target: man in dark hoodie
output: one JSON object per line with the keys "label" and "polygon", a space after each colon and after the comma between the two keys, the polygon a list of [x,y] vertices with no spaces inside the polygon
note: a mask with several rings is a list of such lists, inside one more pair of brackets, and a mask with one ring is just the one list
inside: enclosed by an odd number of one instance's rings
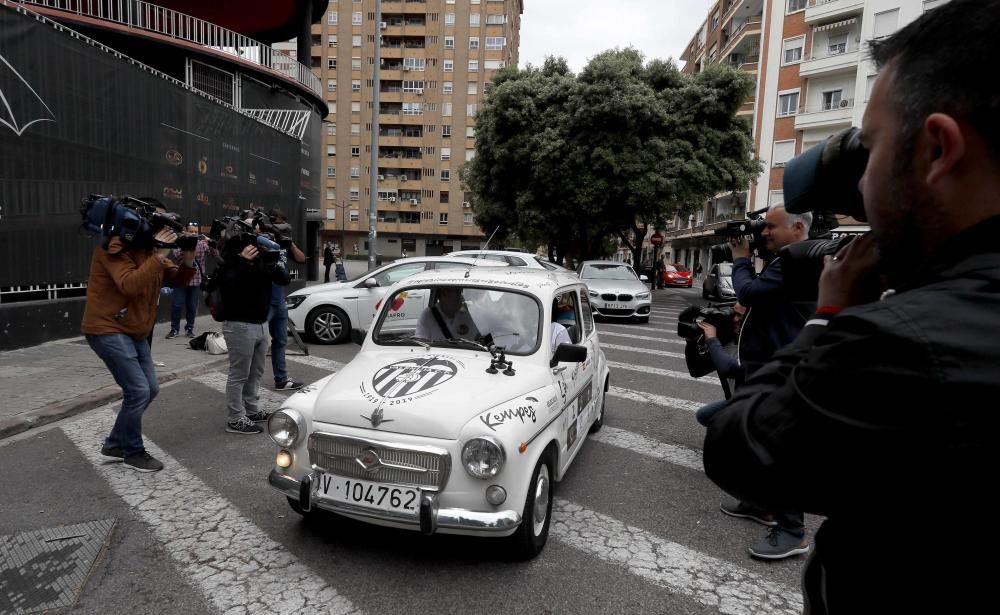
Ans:
{"label": "man in dark hoodie", "polygon": [[1000,390],[1000,99],[996,83],[983,73],[983,59],[1000,56],[1000,0],[954,0],[928,12],[890,37],[872,41],[872,55],[879,72],[863,120],[862,143],[871,153],[860,187],[871,232],[829,258],[820,279],[818,308],[796,340],[755,373],[708,425],[704,459],[707,475],[729,493],[767,508],[805,511],[825,516],[803,576],[806,612],[812,615],[847,613],[981,613],[995,609],[995,569],[981,560],[997,552],[996,531],[960,520],[980,518],[995,480]]}

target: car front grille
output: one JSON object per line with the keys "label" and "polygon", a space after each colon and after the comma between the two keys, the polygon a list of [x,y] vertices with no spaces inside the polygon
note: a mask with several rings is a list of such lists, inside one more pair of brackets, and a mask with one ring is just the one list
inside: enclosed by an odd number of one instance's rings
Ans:
{"label": "car front grille", "polygon": [[616,301],[617,299],[617,295],[613,293],[605,293],[601,295],[601,298],[606,301]]}
{"label": "car front grille", "polygon": [[606,308],[598,310],[601,315],[614,316],[629,316],[634,313],[634,309],[609,309]]}
{"label": "car front grille", "polygon": [[[321,433],[315,433],[310,436],[308,446],[310,462],[320,471],[350,478],[430,489],[443,489],[449,479],[451,463],[450,455],[446,450],[427,447],[419,449],[389,445],[385,443],[358,438]],[[360,461],[365,452],[372,450],[379,460],[373,467],[365,468]]]}
{"label": "car front grille", "polygon": [[618,300],[623,302],[632,301],[633,299],[633,295],[629,294],[619,294],[618,296]]}

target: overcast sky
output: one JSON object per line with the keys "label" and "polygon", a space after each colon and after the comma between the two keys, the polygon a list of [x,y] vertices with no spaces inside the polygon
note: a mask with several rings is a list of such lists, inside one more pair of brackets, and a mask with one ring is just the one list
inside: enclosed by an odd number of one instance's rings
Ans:
{"label": "overcast sky", "polygon": [[679,57],[705,18],[712,0],[524,0],[521,30],[520,64],[522,68],[530,64],[540,66],[547,55],[565,56],[573,72],[579,72],[591,57],[605,50],[617,47],[633,46],[643,52],[647,59],[672,57],[681,65]]}

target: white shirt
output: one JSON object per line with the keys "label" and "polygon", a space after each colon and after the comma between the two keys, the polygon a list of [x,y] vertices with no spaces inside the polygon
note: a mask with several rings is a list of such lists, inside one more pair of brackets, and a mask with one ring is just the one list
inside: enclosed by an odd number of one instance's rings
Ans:
{"label": "white shirt", "polygon": [[551,331],[551,351],[553,356],[559,345],[564,343],[569,344],[573,343],[568,331],[563,325],[553,322],[550,327]]}

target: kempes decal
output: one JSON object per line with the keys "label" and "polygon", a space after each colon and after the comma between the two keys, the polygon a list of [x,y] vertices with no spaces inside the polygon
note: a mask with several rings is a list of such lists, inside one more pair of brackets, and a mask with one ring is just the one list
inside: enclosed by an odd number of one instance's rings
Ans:
{"label": "kempes decal", "polygon": [[412,395],[430,390],[446,382],[455,376],[458,370],[456,364],[448,360],[434,357],[430,358],[410,359],[394,363],[379,369],[375,374],[372,380],[372,386],[375,392],[382,396],[390,399]]}
{"label": "kempes decal", "polygon": [[523,425],[528,418],[532,423],[536,422],[536,412],[533,405],[513,407],[502,411],[494,412],[487,412],[480,416],[482,422],[494,432],[496,427],[502,425],[511,420],[519,419]]}

